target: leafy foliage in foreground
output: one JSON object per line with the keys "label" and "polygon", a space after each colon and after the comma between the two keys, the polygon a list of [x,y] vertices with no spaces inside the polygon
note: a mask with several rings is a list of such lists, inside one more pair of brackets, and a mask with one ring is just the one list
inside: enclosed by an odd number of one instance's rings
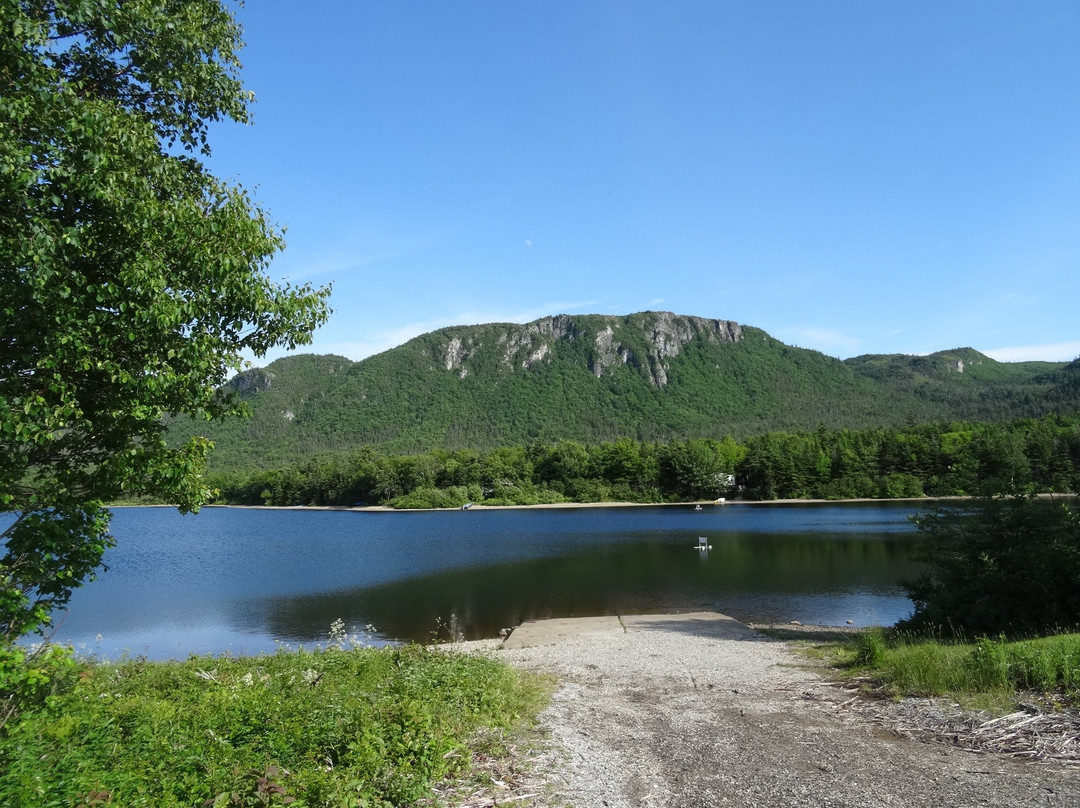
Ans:
{"label": "leafy foliage in foreground", "polygon": [[209,442],[199,435],[169,444],[162,418],[180,413],[207,420],[239,410],[218,393],[248,351],[262,357],[270,347],[302,345],[328,314],[325,290],[276,284],[264,273],[271,257],[284,246],[282,235],[244,190],[214,177],[203,163],[210,120],[247,121],[251,95],[239,82],[240,27],[219,0],[143,2],[7,2],[0,5],[0,458],[0,511],[18,514],[0,533],[0,643],[9,643],[42,624],[95,569],[109,543],[106,501],[125,495],[149,494],[191,511],[207,500],[202,478]]}
{"label": "leafy foliage in foreground", "polygon": [[263,805],[324,806],[375,806],[407,804],[429,795],[433,781],[466,774],[482,728],[505,731],[534,717],[544,698],[543,683],[490,658],[411,646],[397,649],[331,649],[248,658],[194,658],[184,662],[153,663],[141,660],[73,667],[58,691],[38,709],[27,711],[0,736],[0,805],[26,805],[223,806]]}

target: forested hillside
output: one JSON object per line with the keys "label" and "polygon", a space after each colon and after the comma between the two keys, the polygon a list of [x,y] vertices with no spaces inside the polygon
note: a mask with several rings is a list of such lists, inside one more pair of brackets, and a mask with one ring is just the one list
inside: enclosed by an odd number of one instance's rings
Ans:
{"label": "forested hillside", "polygon": [[212,427],[202,422],[176,421],[170,427],[175,438],[204,433],[217,443],[211,468],[221,470],[277,467],[322,452],[342,452],[369,446],[391,453],[493,448],[570,440],[593,445],[625,438],[644,443],[666,443],[689,439],[743,438],[776,430],[854,429],[957,420],[984,421],[1076,411],[1080,406],[1080,364],[1000,363],[968,347],[924,356],[863,356],[844,361],[778,342],[762,330],[727,321],[646,312],[625,316],[555,316],[524,325],[496,324],[447,328],[422,335],[397,348],[358,362],[331,356],[294,356],[236,376],[225,390],[246,400],[254,417]]}

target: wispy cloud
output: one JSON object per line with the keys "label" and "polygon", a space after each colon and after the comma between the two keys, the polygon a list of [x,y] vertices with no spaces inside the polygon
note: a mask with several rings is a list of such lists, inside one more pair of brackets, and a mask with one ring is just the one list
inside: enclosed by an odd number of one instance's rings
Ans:
{"label": "wispy cloud", "polygon": [[288,262],[281,260],[275,263],[274,269],[282,278],[295,282],[322,276],[339,276],[344,273],[356,270],[388,257],[369,254],[363,254],[340,250],[307,257]]}
{"label": "wispy cloud", "polygon": [[988,356],[1002,362],[1037,361],[1068,362],[1080,356],[1080,341],[1064,342],[1040,345],[1007,347],[982,351]]}
{"label": "wispy cloud", "polygon": [[387,232],[371,227],[360,227],[351,231],[340,233],[328,243],[309,248],[299,244],[290,246],[275,260],[272,269],[275,274],[294,282],[317,277],[327,277],[331,281],[342,275],[374,264],[408,255],[423,247],[427,237]]}

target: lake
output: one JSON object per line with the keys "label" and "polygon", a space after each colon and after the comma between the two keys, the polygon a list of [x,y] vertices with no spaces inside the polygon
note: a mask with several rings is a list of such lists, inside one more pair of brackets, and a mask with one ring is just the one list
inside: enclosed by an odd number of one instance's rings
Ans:
{"label": "lake", "polygon": [[[729,504],[695,511],[692,506],[396,512],[211,508],[186,516],[166,508],[119,508],[111,526],[118,543],[106,553],[107,571],[76,592],[53,639],[111,658],[126,654],[180,659],[194,653],[262,654],[280,646],[325,642],[330,624],[340,618],[352,632],[373,624],[369,642],[425,641],[455,633],[470,639],[496,636],[500,629],[538,618],[705,610],[716,610],[746,621],[868,625],[889,625],[910,614],[912,605],[896,582],[919,571],[909,559],[917,533],[908,519],[917,503]],[[705,537],[711,549],[697,550],[698,537]]]}

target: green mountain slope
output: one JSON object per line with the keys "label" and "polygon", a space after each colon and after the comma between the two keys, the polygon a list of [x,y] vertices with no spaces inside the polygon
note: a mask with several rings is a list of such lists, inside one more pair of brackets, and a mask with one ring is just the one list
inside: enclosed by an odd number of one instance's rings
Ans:
{"label": "green mountain slope", "polygon": [[492,324],[446,328],[423,335],[399,347],[356,363],[340,357],[294,356],[237,376],[227,387],[251,406],[253,419],[217,425],[182,421],[171,425],[175,437],[204,433],[216,441],[215,468],[272,466],[313,453],[372,445],[396,452],[417,452],[435,448],[484,448],[566,438],[595,443],[626,436],[643,441],[748,435],[769,430],[880,426],[935,420],[970,419],[986,420],[1076,409],[1080,404],[1080,368],[1052,363],[999,363],[967,347],[926,356],[863,356],[844,361],[781,343],[759,329],[731,322],[647,311],[626,316],[554,316],[526,324]]}

